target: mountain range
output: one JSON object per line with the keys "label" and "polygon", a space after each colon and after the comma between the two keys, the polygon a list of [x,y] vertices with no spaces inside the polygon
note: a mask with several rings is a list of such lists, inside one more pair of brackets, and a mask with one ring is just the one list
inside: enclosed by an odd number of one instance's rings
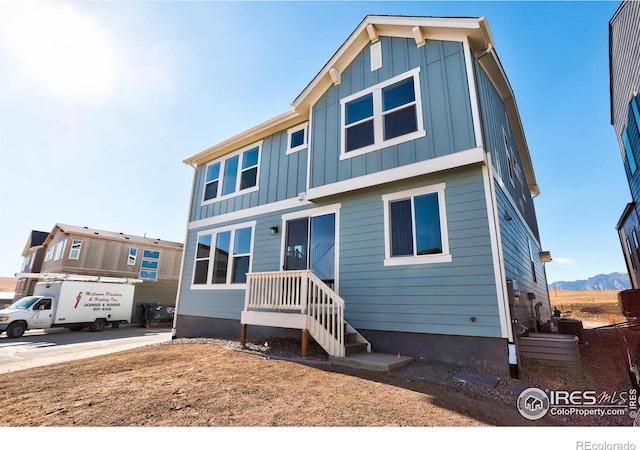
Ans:
{"label": "mountain range", "polygon": [[568,281],[559,281],[549,284],[549,289],[570,290],[620,290],[631,289],[631,285],[629,277],[626,273],[615,272],[610,274],[603,274],[597,275],[586,280]]}

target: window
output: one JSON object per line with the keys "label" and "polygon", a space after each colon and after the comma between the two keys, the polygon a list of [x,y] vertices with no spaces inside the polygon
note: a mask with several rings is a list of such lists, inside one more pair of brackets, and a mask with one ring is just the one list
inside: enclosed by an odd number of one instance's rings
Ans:
{"label": "window", "polygon": [[66,246],[66,239],[65,239],[61,241],[56,245],[55,256],[55,260],[57,261],[61,259],[64,253]]}
{"label": "window", "polygon": [[160,256],[160,251],[154,250],[149,250],[145,249],[142,256],[140,269],[139,276],[142,279],[156,281],[158,277],[159,262]]}
{"label": "window", "polygon": [[307,148],[307,141],[308,123],[304,123],[288,130],[287,135],[287,147],[286,154],[294,153],[295,152]]}
{"label": "window", "polygon": [[640,96],[637,96],[633,99],[632,99],[630,103],[638,131],[639,135],[640,133],[640,112],[638,106],[638,102],[640,102]]}
{"label": "window", "polygon": [[625,149],[631,175],[633,175],[637,169],[635,157],[628,136],[626,128],[622,131],[622,137]]}
{"label": "window", "polygon": [[213,287],[215,285],[244,285],[246,281],[246,275],[250,270],[253,228],[253,224],[244,224],[236,227],[204,232],[199,234],[197,240],[196,255],[194,268],[193,285]]}
{"label": "window", "polygon": [[132,246],[129,250],[127,261],[127,265],[134,266],[135,266],[136,262],[137,253],[138,249],[133,247]]}
{"label": "window", "polygon": [[72,242],[71,249],[69,255],[69,259],[73,259],[77,260],[79,258],[82,245],[82,240],[78,240],[74,239]]}
{"label": "window", "polygon": [[533,254],[533,250],[531,240],[528,240],[529,254],[531,269],[533,281],[535,283],[537,283],[537,276],[536,271]]}
{"label": "window", "polygon": [[258,170],[259,164],[261,143],[234,154],[222,161],[217,161],[209,164],[206,169],[203,201],[206,202],[253,188],[257,188],[258,180]]}
{"label": "window", "polygon": [[634,271],[636,270],[636,266],[635,261],[633,257],[633,254],[630,241],[628,237],[627,236],[626,241],[628,252],[629,258],[633,269]]}
{"label": "window", "polygon": [[342,124],[342,158],[352,157],[364,153],[408,141],[425,135],[422,117],[422,112],[420,99],[419,68],[418,68],[341,100]]}
{"label": "window", "polygon": [[449,253],[444,192],[445,184],[442,184],[390,194],[383,195],[385,222],[385,265],[395,265],[440,262],[449,262],[453,259]]}

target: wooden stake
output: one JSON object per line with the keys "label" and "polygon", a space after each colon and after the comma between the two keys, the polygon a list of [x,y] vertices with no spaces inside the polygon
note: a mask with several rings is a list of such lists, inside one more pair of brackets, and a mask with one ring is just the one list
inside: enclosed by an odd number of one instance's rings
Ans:
{"label": "wooden stake", "polygon": [[308,345],[309,331],[305,328],[302,332],[302,348],[301,353],[302,357],[307,357],[308,355]]}
{"label": "wooden stake", "polygon": [[246,344],[247,330],[247,326],[246,324],[242,324],[241,327],[240,345],[244,347]]}

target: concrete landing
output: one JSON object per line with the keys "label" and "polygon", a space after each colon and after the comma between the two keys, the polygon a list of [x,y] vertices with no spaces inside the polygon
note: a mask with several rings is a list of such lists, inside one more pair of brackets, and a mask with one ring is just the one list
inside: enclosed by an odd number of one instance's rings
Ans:
{"label": "concrete landing", "polygon": [[360,353],[343,358],[337,357],[329,357],[330,361],[334,364],[348,367],[369,370],[386,372],[406,366],[414,361],[412,357],[378,353]]}

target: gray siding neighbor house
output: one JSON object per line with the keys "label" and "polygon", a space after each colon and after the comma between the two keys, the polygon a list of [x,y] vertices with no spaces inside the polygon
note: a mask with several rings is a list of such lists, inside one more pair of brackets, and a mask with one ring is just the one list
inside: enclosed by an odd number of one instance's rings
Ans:
{"label": "gray siding neighbor house", "polygon": [[[46,250],[44,244],[50,233],[40,231],[32,230],[30,234],[22,254],[23,258],[23,264],[21,270],[22,273],[40,273]],[[32,295],[37,279],[23,277],[19,279],[16,285],[14,301],[25,296]]]}
{"label": "gray siding neighbor house", "polygon": [[[182,256],[183,244],[146,237],[63,224],[57,224],[41,243],[42,260],[39,268],[19,275],[26,275],[19,278],[18,285],[23,280],[27,280],[32,285],[39,280],[35,278],[29,278],[28,274],[64,274],[139,279],[144,281],[135,285],[134,306],[139,303],[157,302],[163,305],[175,305]],[[33,286],[30,292],[20,291],[17,299],[33,293]],[[23,270],[28,262],[26,257]]]}
{"label": "gray siding neighbor house", "polygon": [[637,236],[640,231],[640,177],[638,169],[640,154],[640,27],[640,3],[632,1],[623,1],[609,23],[611,123],[615,129],[625,173],[628,181],[632,200],[624,209],[620,219],[616,225],[633,289],[640,289],[640,244]]}
{"label": "gray siding neighbor house", "polygon": [[293,102],[292,110],[186,159],[195,172],[174,332],[176,337],[221,335],[248,336],[292,335],[312,336],[333,358],[346,358],[355,344],[368,351],[407,355],[424,362],[509,369],[509,357],[515,357],[515,321],[534,331],[546,326],[551,314],[544,263],[550,257],[541,247],[533,200],[540,193],[513,93],[497,55],[485,18],[452,18],[367,16]]}

